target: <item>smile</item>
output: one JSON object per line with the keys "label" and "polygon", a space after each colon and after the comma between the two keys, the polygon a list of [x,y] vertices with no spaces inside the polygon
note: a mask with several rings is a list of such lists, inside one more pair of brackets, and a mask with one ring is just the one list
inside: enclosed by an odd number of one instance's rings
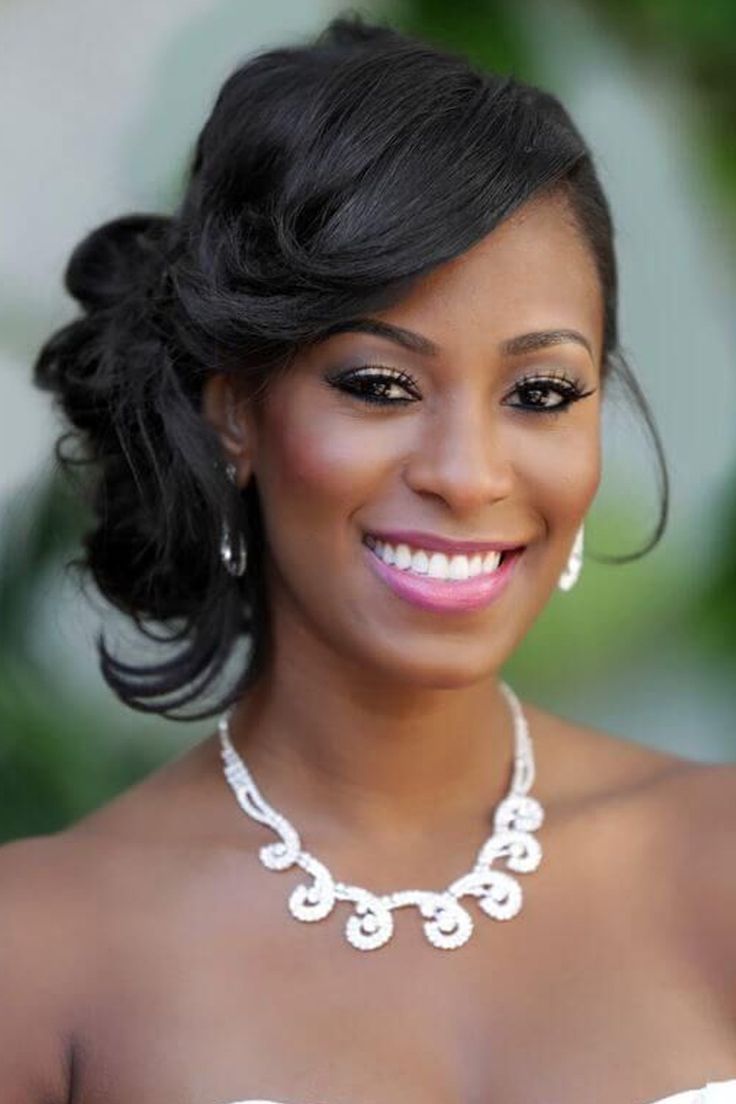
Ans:
{"label": "smile", "polygon": [[524,549],[520,548],[464,554],[448,554],[434,550],[413,547],[406,543],[391,544],[366,533],[362,541],[369,552],[368,561],[374,573],[400,597],[420,607],[434,611],[454,612],[481,608],[493,602],[507,586]]}
{"label": "smile", "polygon": [[439,579],[458,581],[474,578],[482,574],[491,574],[497,570],[505,553],[494,551],[484,553],[478,552],[472,555],[458,554],[448,555],[443,552],[414,548],[404,542],[394,545],[367,534],[364,541],[385,564],[416,575]]}

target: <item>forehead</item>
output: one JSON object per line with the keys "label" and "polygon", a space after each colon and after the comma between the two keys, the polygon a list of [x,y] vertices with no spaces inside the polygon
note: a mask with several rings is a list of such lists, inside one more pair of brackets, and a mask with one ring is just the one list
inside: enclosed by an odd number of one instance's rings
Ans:
{"label": "forehead", "polygon": [[522,332],[565,327],[579,330],[588,337],[598,359],[602,350],[603,306],[600,282],[591,250],[584,240],[564,199],[554,196],[528,202],[463,254],[443,264],[420,279],[402,301],[377,316],[420,331],[442,347],[501,341]]}

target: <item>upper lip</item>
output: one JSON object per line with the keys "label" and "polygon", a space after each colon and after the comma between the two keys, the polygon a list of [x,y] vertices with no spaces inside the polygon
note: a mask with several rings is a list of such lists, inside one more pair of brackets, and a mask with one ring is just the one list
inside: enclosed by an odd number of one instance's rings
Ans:
{"label": "upper lip", "polygon": [[524,547],[523,542],[497,540],[493,541],[475,540],[458,540],[445,538],[439,535],[415,530],[368,530],[365,535],[387,542],[395,546],[402,543],[414,546],[416,548],[440,551],[448,553],[471,554],[476,552],[503,551]]}

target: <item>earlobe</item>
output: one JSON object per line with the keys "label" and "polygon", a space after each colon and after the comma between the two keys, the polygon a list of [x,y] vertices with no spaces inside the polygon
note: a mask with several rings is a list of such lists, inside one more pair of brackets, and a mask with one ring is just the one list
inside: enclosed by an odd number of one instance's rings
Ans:
{"label": "earlobe", "polygon": [[238,402],[231,379],[225,373],[216,373],[207,380],[203,388],[202,397],[202,413],[205,419],[216,431],[222,443],[225,458],[233,463],[241,477],[244,463],[250,468],[249,437],[244,409]]}

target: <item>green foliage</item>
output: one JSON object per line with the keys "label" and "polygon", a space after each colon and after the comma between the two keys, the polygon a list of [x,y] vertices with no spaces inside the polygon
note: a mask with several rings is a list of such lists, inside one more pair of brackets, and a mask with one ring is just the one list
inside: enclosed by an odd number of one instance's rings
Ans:
{"label": "green foliage", "polygon": [[672,595],[678,592],[683,574],[683,565],[678,555],[663,543],[640,559],[620,564],[597,563],[596,554],[621,556],[632,552],[639,523],[631,501],[623,499],[610,504],[591,521],[586,522],[586,553],[579,581],[571,592],[556,592],[508,664],[507,671],[522,684],[549,695],[568,682],[578,680],[594,682],[605,678],[606,672],[642,650],[664,633],[677,632],[682,620],[682,607],[672,601]]}
{"label": "green foliage", "polygon": [[[701,103],[700,139],[714,183],[714,202],[722,202],[730,212],[729,231],[736,232],[736,3],[732,0],[710,0],[702,4],[689,0],[594,0],[593,5],[607,20],[611,29],[624,34],[633,49],[645,54],[653,52],[660,62],[675,66],[699,96]],[[723,505],[728,518],[722,542],[723,554],[705,592],[691,597],[688,610],[688,631],[696,635],[702,646],[718,657],[736,654],[736,508],[730,495]]]}
{"label": "green foliage", "polygon": [[80,550],[84,511],[56,472],[34,489],[25,487],[9,504],[5,517],[0,548],[0,840],[55,830],[73,821],[141,777],[164,758],[167,750],[161,740],[152,738],[151,728],[112,703],[107,709],[76,697],[51,673],[45,670],[34,653],[32,634],[34,615],[48,600],[47,581],[61,563]]}
{"label": "green foliage", "polygon": [[146,774],[163,757],[160,745],[152,741],[148,745],[88,703],[72,697],[61,687],[49,681],[39,669],[25,660],[12,660],[5,655],[0,675],[0,840],[53,831],[64,827]]}
{"label": "green foliage", "polygon": [[703,148],[714,174],[714,181],[723,200],[733,207],[736,203],[736,4],[731,0],[710,0],[700,3],[689,0],[591,0],[591,6],[600,13],[614,32],[623,35],[633,50],[676,70],[701,99]]}
{"label": "green foliage", "polygon": [[475,63],[502,73],[513,73],[523,77],[529,65],[529,55],[521,30],[510,5],[502,0],[486,0],[482,3],[472,0],[458,0],[451,4],[444,0],[417,0],[413,2],[390,4],[390,24],[409,33],[421,33],[422,37],[442,47],[461,52]]}
{"label": "green foliage", "polygon": [[703,649],[717,657],[736,655],[736,554],[736,511],[731,503],[730,516],[725,531],[725,538],[722,543],[723,552],[718,566],[708,581],[706,590],[693,604],[690,617],[690,629]]}
{"label": "green foliage", "polygon": [[40,579],[48,567],[56,563],[78,543],[83,523],[83,510],[78,499],[71,495],[61,476],[55,472],[35,487],[22,488],[5,507],[0,554],[0,656],[26,656],[28,651],[28,613]]}

